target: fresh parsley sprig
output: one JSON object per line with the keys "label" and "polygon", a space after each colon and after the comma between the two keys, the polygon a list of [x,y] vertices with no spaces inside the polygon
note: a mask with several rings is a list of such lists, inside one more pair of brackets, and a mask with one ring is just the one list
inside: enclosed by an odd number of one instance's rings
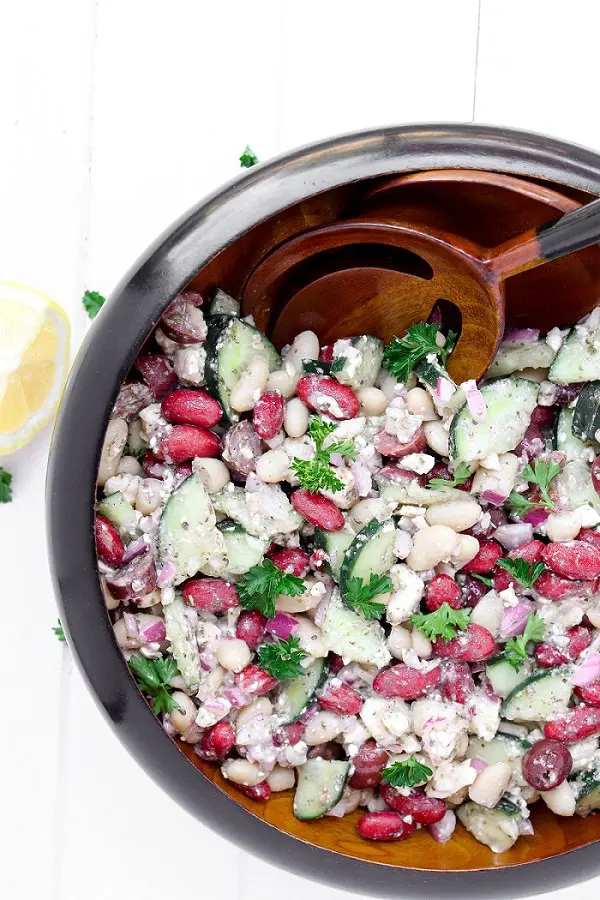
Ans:
{"label": "fresh parsley sprig", "polygon": [[373,601],[373,597],[392,591],[393,587],[391,578],[373,573],[366,584],[360,577],[351,577],[348,582],[345,597],[346,603],[356,611],[362,613],[365,619],[369,620],[381,618],[385,611],[384,604]]}
{"label": "fresh parsley sprig", "polygon": [[471,475],[471,471],[469,467],[465,462],[460,462],[450,480],[447,479],[437,478],[430,479],[426,486],[429,489],[452,488],[465,483]]}
{"label": "fresh parsley sprig", "polygon": [[325,421],[317,416],[310,418],[308,433],[315,443],[316,449],[315,457],[310,460],[294,459],[290,467],[291,471],[295,474],[303,488],[312,493],[316,493],[321,490],[338,491],[343,489],[344,485],[330,465],[331,455],[335,453],[354,460],[356,453],[355,444],[350,440],[334,441],[325,448],[323,444],[325,440],[335,429],[337,425]]}
{"label": "fresh parsley sprig", "polygon": [[9,503],[12,499],[12,474],[0,466],[0,503]]}
{"label": "fresh parsley sprig", "polygon": [[429,640],[434,641],[441,639],[447,641],[454,639],[457,635],[457,630],[463,631],[467,629],[470,617],[470,609],[454,609],[447,603],[443,603],[436,611],[426,614],[415,614],[411,616],[410,620],[414,627],[423,633]]}
{"label": "fresh parsley sprig", "polygon": [[107,299],[99,292],[86,290],[82,298],[82,303],[90,319],[94,319]]}
{"label": "fresh parsley sprig", "polygon": [[523,634],[509,639],[506,644],[502,655],[505,659],[517,672],[528,658],[527,647],[527,643],[531,641],[539,642],[543,639],[545,631],[545,626],[544,622],[540,616],[536,614],[532,614],[528,618]]}
{"label": "fresh parsley sprig", "polygon": [[241,607],[247,610],[257,609],[268,618],[272,618],[276,611],[276,600],[279,595],[294,596],[300,596],[306,589],[305,582],[301,578],[282,571],[269,560],[265,559],[260,565],[253,566],[237,584]]}
{"label": "fresh parsley sprig", "polygon": [[489,577],[475,573],[470,573],[472,577],[479,581],[489,588],[492,588],[493,585],[493,581],[491,577]]}
{"label": "fresh parsley sprig", "polygon": [[177,664],[171,656],[164,659],[149,659],[141,655],[133,655],[129,660],[129,666],[135,677],[139,688],[146,694],[153,698],[152,711],[156,716],[163,711],[167,713],[179,708],[171,695],[172,688],[169,683],[178,673]]}
{"label": "fresh parsley sprig", "polygon": [[292,636],[286,640],[278,640],[261,646],[258,650],[258,665],[272,676],[282,681],[296,678],[303,673],[301,663],[308,655],[300,646],[298,638]]}
{"label": "fresh parsley sprig", "polygon": [[545,564],[541,562],[533,563],[528,563],[523,559],[502,559],[498,560],[497,565],[505,570],[525,588],[531,588],[542,573],[546,568]]}
{"label": "fresh parsley sprig", "polygon": [[382,776],[382,781],[394,787],[414,787],[427,781],[433,776],[433,771],[427,766],[423,764],[414,756],[410,756],[406,760],[394,762],[391,766],[386,767],[383,771]]}
{"label": "fresh parsley sprig", "polygon": [[240,166],[245,168],[249,168],[257,164],[259,160],[256,154],[249,145],[247,145],[239,158]]}
{"label": "fresh parsley sprig", "polygon": [[57,625],[52,628],[53,633],[60,642],[66,642],[66,639],[63,627],[60,619],[57,619]]}
{"label": "fresh parsley sprig", "polygon": [[524,479],[538,487],[540,492],[540,501],[532,501],[524,497],[516,491],[512,491],[508,499],[509,504],[516,513],[522,516],[534,508],[554,509],[555,505],[550,495],[549,490],[551,482],[560,472],[560,465],[552,460],[535,459],[533,467],[529,464],[524,468],[522,475]]}
{"label": "fresh parsley sprig", "polygon": [[400,381],[406,381],[416,364],[431,354],[435,354],[444,364],[454,344],[455,336],[451,331],[443,348],[436,342],[441,331],[437,325],[424,322],[417,322],[410,326],[402,338],[394,337],[386,346],[384,351],[383,364],[389,373]]}

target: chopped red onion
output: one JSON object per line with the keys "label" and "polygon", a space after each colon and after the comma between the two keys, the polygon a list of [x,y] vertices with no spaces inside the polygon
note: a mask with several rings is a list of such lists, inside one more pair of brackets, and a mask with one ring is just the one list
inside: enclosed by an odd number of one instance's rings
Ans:
{"label": "chopped red onion", "polygon": [[447,379],[441,376],[437,376],[435,391],[437,399],[444,403],[450,400],[456,389],[454,385]]}
{"label": "chopped red onion", "polygon": [[233,708],[239,709],[249,704],[252,700],[252,696],[248,692],[241,688],[233,685],[232,687],[225,689],[223,693],[225,697],[231,704]]}
{"label": "chopped red onion", "polygon": [[500,635],[502,640],[522,634],[524,630],[529,616],[533,610],[533,605],[530,600],[524,599],[512,607],[506,607],[503,612],[501,623],[501,631]]}
{"label": "chopped red onion", "polygon": [[124,612],[123,617],[126,635],[133,640],[138,640],[140,636],[137,618],[134,614]]}
{"label": "chopped red onion", "polygon": [[531,540],[533,536],[533,527],[531,523],[524,522],[520,523],[504,524],[498,527],[492,535],[492,539],[497,540],[505,549],[510,550],[515,548]]}
{"label": "chopped red onion", "polygon": [[318,628],[322,628],[326,617],[329,605],[330,600],[329,596],[320,602],[315,611],[313,618],[314,623]]}
{"label": "chopped red onion", "polygon": [[365,465],[359,461],[355,461],[351,467],[351,471],[354,481],[355,489],[360,497],[366,497],[371,489],[372,485],[371,473]]}
{"label": "chopped red onion", "polygon": [[441,844],[447,843],[451,838],[456,826],[456,814],[451,810],[447,810],[444,816],[440,821],[429,826],[430,832],[435,841]]}
{"label": "chopped red onion", "polygon": [[600,655],[596,652],[590,652],[580,664],[576,666],[570,679],[572,684],[576,686],[584,686],[594,681],[600,677]]}
{"label": "chopped red onion", "polygon": [[299,717],[298,721],[303,725],[307,723],[315,715],[318,710],[318,706],[317,703],[313,703],[307,708],[303,714]]}
{"label": "chopped red onion", "polygon": [[475,769],[476,771],[480,772],[487,768],[488,764],[483,760],[479,758],[471,758],[470,763],[471,767]]}
{"label": "chopped red onion", "polygon": [[499,506],[503,504],[507,498],[506,494],[502,494],[496,491],[487,490],[482,492],[481,499],[493,505]]}
{"label": "chopped red onion", "polygon": [[527,512],[524,517],[524,521],[532,526],[534,529],[538,527],[546,521],[549,515],[549,510],[542,508],[534,508]]}
{"label": "chopped red onion", "polygon": [[468,408],[472,416],[479,419],[485,417],[487,410],[486,404],[483,396],[481,392],[478,388],[474,380],[468,380],[462,384],[466,399]]}
{"label": "chopped red onion", "polygon": [[331,464],[335,466],[339,467],[343,466],[345,462],[343,455],[336,453],[332,453],[330,457]]}
{"label": "chopped red onion", "polygon": [[524,328],[506,331],[503,338],[502,344],[521,343],[532,343],[538,340],[540,333],[539,329]]}
{"label": "chopped red onion", "polygon": [[277,612],[274,618],[267,621],[265,630],[276,637],[287,641],[299,625],[297,621],[293,616],[283,612]]}
{"label": "chopped red onion", "polygon": [[123,564],[127,563],[146,552],[148,549],[148,545],[145,540],[143,535],[126,545],[123,556]]}
{"label": "chopped red onion", "polygon": [[174,580],[176,573],[176,569],[173,563],[169,561],[167,561],[162,568],[157,578],[157,588],[163,588],[169,586]]}
{"label": "chopped red onion", "polygon": [[519,836],[531,836],[534,834],[534,830],[533,825],[530,819],[522,818],[519,823]]}
{"label": "chopped red onion", "polygon": [[149,622],[140,629],[139,634],[144,643],[155,642],[160,643],[166,640],[166,628],[164,620],[158,617],[153,621]]}

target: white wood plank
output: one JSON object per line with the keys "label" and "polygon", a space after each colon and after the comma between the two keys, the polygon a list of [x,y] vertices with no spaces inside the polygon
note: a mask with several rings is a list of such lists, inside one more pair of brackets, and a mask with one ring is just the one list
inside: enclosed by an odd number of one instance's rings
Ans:
{"label": "white wood plank", "polygon": [[[56,0],[51,4],[25,0],[0,6],[2,113],[0,117],[0,237],[1,255],[0,278],[28,283],[43,290],[64,306],[75,327],[74,346],[82,323],[79,300],[83,289],[81,265],[86,218],[94,0]],[[0,868],[0,896],[19,900],[52,895],[58,849],[56,840],[59,805],[60,737],[67,652],[51,633],[57,614],[47,568],[44,501],[44,481],[50,429],[46,429],[25,449],[0,461],[13,475],[14,501],[0,507],[3,613],[4,626],[12,637],[3,644],[3,670],[17,674],[18,699],[2,730],[0,753],[0,828],[3,864]]]}

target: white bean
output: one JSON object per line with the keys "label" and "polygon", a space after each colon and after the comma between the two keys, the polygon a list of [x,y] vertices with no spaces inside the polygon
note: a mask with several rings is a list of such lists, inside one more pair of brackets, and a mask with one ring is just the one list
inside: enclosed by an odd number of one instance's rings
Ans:
{"label": "white bean", "polygon": [[382,415],[387,407],[388,403],[387,397],[379,388],[373,387],[363,387],[357,391],[357,396],[360,402],[360,412],[366,416],[378,416]]}
{"label": "white bean", "polygon": [[285,432],[281,429],[273,438],[263,439],[263,443],[270,449],[277,449],[282,446],[283,443],[286,438]]}
{"label": "white bean", "polygon": [[386,397],[389,403],[395,396],[395,389],[399,383],[396,378],[389,374],[386,370],[382,369],[377,378],[377,385],[382,391]]}
{"label": "white bean", "polygon": [[194,724],[198,710],[192,699],[186,693],[179,691],[174,691],[171,696],[179,709],[175,708],[169,714],[169,720],[176,731],[183,735]]}
{"label": "white bean", "polygon": [[415,571],[422,571],[433,568],[439,563],[448,559],[457,546],[458,536],[452,529],[444,525],[434,525],[417,531],[413,537],[413,546],[406,560],[406,564]]}
{"label": "white bean", "polygon": [[251,719],[259,715],[266,717],[272,715],[273,707],[271,701],[266,697],[258,697],[249,704],[241,709],[238,714],[235,725],[237,730],[246,725]]}
{"label": "white bean", "polygon": [[144,478],[140,483],[135,502],[135,508],[145,516],[149,515],[159,507],[161,502],[161,493],[163,488],[163,484],[160,480],[152,478]]}
{"label": "white bean", "polygon": [[422,416],[426,418],[436,416],[432,399],[429,393],[422,388],[416,387],[407,392],[406,397],[406,404],[410,413]]}
{"label": "white bean", "polygon": [[491,809],[496,806],[509,784],[512,774],[512,768],[507,762],[496,762],[486,767],[477,777],[469,789],[469,795],[472,800],[482,806]]}
{"label": "white bean", "polygon": [[230,474],[228,469],[224,463],[219,459],[209,458],[196,458],[193,462],[193,469],[199,476],[209,494],[217,493],[229,483],[230,479]]}
{"label": "white bean", "polygon": [[347,719],[329,711],[322,710],[313,715],[306,725],[303,739],[309,746],[313,746],[333,740],[337,736],[343,731],[347,724]]}
{"label": "white bean", "polygon": [[298,398],[294,397],[286,403],[284,418],[284,428],[289,437],[296,438],[303,436],[307,432],[309,416],[308,410],[304,403]]}
{"label": "white bean", "polygon": [[436,453],[443,457],[448,457],[449,453],[449,433],[441,421],[424,422],[424,434],[427,445]]}
{"label": "white bean", "polygon": [[230,402],[231,407],[238,412],[244,412],[252,410],[256,402],[266,387],[269,374],[268,363],[261,357],[254,357],[248,364],[231,391]]}
{"label": "white bean", "polygon": [[[349,521],[356,529],[362,529],[371,519],[375,518],[381,521],[390,513],[390,501],[383,498],[370,498],[361,500],[354,504],[349,513]],[[392,509],[395,504],[392,501]]]}
{"label": "white bean", "polygon": [[286,369],[292,368],[296,376],[301,376],[303,371],[302,362],[305,359],[317,360],[319,356],[320,348],[318,336],[312,331],[308,330],[297,334],[284,357],[284,364]]}
{"label": "white bean", "polygon": [[386,642],[388,651],[397,659],[402,659],[402,652],[411,649],[412,644],[411,637],[411,633],[405,628],[399,625],[392,627]]}
{"label": "white bean", "polygon": [[459,534],[457,545],[452,554],[452,562],[461,566],[472,560],[477,554],[479,550],[479,543],[478,539],[470,535],[463,534]]}
{"label": "white bean", "polygon": [[576,800],[573,791],[569,782],[565,780],[560,785],[549,791],[540,793],[542,798],[550,810],[557,815],[569,817],[573,816],[575,812]]}
{"label": "white bean", "polygon": [[247,786],[254,786],[265,780],[265,775],[260,769],[258,765],[247,760],[241,758],[239,759],[229,759],[224,762],[221,767],[221,773],[226,779],[230,780],[236,784]]}
{"label": "white bean", "polygon": [[136,605],[138,608],[147,609],[157,605],[161,604],[161,594],[159,589],[155,589],[155,590],[138,600],[136,598]]}
{"label": "white bean", "polygon": [[269,450],[259,457],[256,463],[256,475],[263,481],[267,483],[278,483],[284,480],[289,472],[290,460],[286,452],[281,448]]}
{"label": "white bean", "polygon": [[477,502],[469,498],[463,500],[453,501],[429,507],[426,513],[426,520],[429,525],[445,525],[457,532],[461,532],[475,525],[481,517],[481,508]]}
{"label": "white bean", "polygon": [[304,579],[305,585],[305,589],[304,593],[298,596],[293,596],[282,594],[277,597],[276,602],[276,607],[278,611],[293,613],[302,612],[315,608],[322,600],[326,590],[324,585],[319,581],[313,578],[309,577]]}
{"label": "white bean", "polygon": [[586,614],[594,628],[600,629],[600,602],[596,602],[589,605],[586,610]]}
{"label": "white bean", "polygon": [[220,640],[216,649],[216,656],[219,663],[228,671],[239,672],[249,664],[251,659],[251,653],[245,641],[239,639],[233,638]]}
{"label": "white bean", "polygon": [[126,474],[134,476],[143,476],[143,468],[135,457],[131,456],[123,456],[120,461],[118,467],[118,474]]}
{"label": "white bean", "polygon": [[286,399],[290,398],[294,393],[295,387],[294,380],[284,368],[270,373],[267,382],[267,391],[278,391]]}
{"label": "white bean", "polygon": [[294,637],[298,639],[301,649],[314,658],[325,658],[328,654],[328,646],[323,637],[321,630],[309,619],[305,616],[300,615],[295,618],[299,626],[294,630]]}
{"label": "white bean", "polygon": [[128,434],[128,428],[126,420],[122,418],[114,418],[109,421],[105,435],[98,468],[97,479],[97,484],[103,487],[107,480],[117,474],[119,464]]}
{"label": "white bean", "polygon": [[272,792],[279,792],[293,788],[295,783],[295,772],[293,768],[286,768],[276,765],[267,778],[267,782]]}
{"label": "white bean", "polygon": [[549,539],[554,542],[564,542],[572,540],[576,538],[581,528],[581,521],[577,511],[567,511],[565,512],[554,512],[550,513],[546,521],[546,533]]}
{"label": "white bean", "polygon": [[426,636],[416,629],[413,629],[411,634],[412,648],[420,659],[430,659],[433,652],[431,643]]}

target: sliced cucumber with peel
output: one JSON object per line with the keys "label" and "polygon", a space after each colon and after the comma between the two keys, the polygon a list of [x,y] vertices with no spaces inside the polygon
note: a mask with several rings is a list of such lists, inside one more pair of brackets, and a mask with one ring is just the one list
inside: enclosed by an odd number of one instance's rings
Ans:
{"label": "sliced cucumber with peel", "polygon": [[327,608],[322,628],[323,637],[329,649],[340,656],[346,661],[353,661],[364,664],[382,666],[389,662],[391,657],[385,643],[385,633],[377,621],[366,621],[364,617],[348,607],[342,602],[339,591],[334,590]]}
{"label": "sliced cucumber with peel", "polygon": [[133,507],[125,497],[123,493],[119,491],[112,494],[99,501],[96,507],[97,512],[106,518],[122,532],[122,534],[133,535],[139,532],[138,526],[140,515]]}
{"label": "sliced cucumber with peel", "polygon": [[511,377],[498,380],[481,386],[480,390],[486,405],[486,413],[481,419],[473,417],[466,402],[452,419],[449,436],[450,457],[455,464],[462,461],[468,462],[494,454],[501,454],[515,449],[522,439],[530,423],[532,413],[537,403],[538,384],[525,378]]}
{"label": "sliced cucumber with peel", "polygon": [[566,711],[572,694],[572,686],[569,680],[573,670],[568,667],[561,667],[538,672],[524,679],[507,696],[502,706],[502,716],[506,719],[516,722],[545,722],[560,715]]}
{"label": "sliced cucumber with peel", "polygon": [[284,682],[279,691],[275,704],[277,715],[282,725],[294,722],[302,715],[327,677],[328,667],[324,659],[317,659],[308,666],[298,678]]}
{"label": "sliced cucumber with peel", "polygon": [[301,820],[314,820],[322,817],[338,803],[343,793],[350,770],[350,762],[337,760],[327,760],[320,758],[309,759],[304,765],[298,767],[298,781],[293,803],[293,810],[295,817]]}
{"label": "sliced cucumber with peel", "polygon": [[600,512],[600,497],[594,488],[591,476],[591,468],[584,459],[572,459],[566,463],[563,469],[554,480],[554,485],[557,489],[560,505],[565,508],[576,508],[585,504],[592,506],[596,511]]}
{"label": "sliced cucumber with peel", "polygon": [[315,547],[325,550],[329,557],[328,565],[330,573],[336,582],[339,581],[340,570],[344,559],[345,552],[354,540],[355,536],[349,532],[344,530],[336,532],[327,532],[317,528],[314,535]]}
{"label": "sliced cucumber with peel", "polygon": [[529,742],[520,739],[512,735],[499,731],[491,741],[484,741],[476,737],[470,737],[466,757],[472,759],[479,759],[489,765],[499,762],[509,763],[513,770],[513,777],[518,784],[524,784],[525,782],[522,776],[521,761],[523,756],[527,750],[531,746]]}
{"label": "sliced cucumber with peel", "polygon": [[577,399],[572,420],[572,433],[583,441],[593,440],[596,432],[600,427],[600,381],[593,381],[584,385]]}
{"label": "sliced cucumber with peel", "polygon": [[344,359],[340,356],[339,361],[343,363],[338,369],[335,358],[330,372],[338,381],[349,386],[354,390],[373,386],[380,371],[383,358],[384,345],[382,341],[370,335],[362,335],[350,339],[352,349]]}
{"label": "sliced cucumber with peel", "polygon": [[375,519],[371,519],[356,536],[346,551],[340,570],[340,589],[342,597],[346,597],[350,579],[354,577],[360,578],[365,583],[369,581],[371,575],[383,575],[389,572],[396,559],[394,551],[395,531],[393,521],[389,519],[382,523]]}
{"label": "sliced cucumber with peel", "polygon": [[187,688],[192,691],[196,691],[200,678],[200,659],[196,632],[197,614],[195,610],[187,607],[182,598],[180,592],[176,592],[175,596],[172,602],[163,606],[167,639],[170,643],[172,654]]}
{"label": "sliced cucumber with peel", "polygon": [[535,341],[529,343],[517,342],[506,343],[501,345],[492,363],[485,374],[487,379],[502,377],[530,368],[537,369],[549,369],[557,353],[544,341]]}
{"label": "sliced cucumber with peel", "polygon": [[521,674],[500,655],[489,660],[486,664],[486,676],[494,691],[499,697],[504,698],[508,696],[511,692],[523,679]]}
{"label": "sliced cucumber with peel", "polygon": [[589,330],[584,327],[576,326],[569,333],[558,352],[550,369],[548,377],[551,382],[563,385],[592,381],[600,379],[600,355],[598,348],[600,341],[600,327]]}
{"label": "sliced cucumber with peel", "polygon": [[233,575],[239,575],[247,573],[254,566],[260,564],[269,545],[269,541],[249,534],[240,524],[232,522],[223,522],[216,525],[223,537],[227,559],[226,572]]}
{"label": "sliced cucumber with peel", "polygon": [[573,432],[573,425],[575,410],[572,408],[562,407],[559,412],[556,421],[554,430],[553,443],[555,449],[564,453],[568,461],[575,460],[584,461],[586,448],[598,449],[598,445],[591,441],[587,442],[581,439]]}
{"label": "sliced cucumber with peel", "polygon": [[568,779],[576,798],[576,808],[575,810],[578,815],[585,816],[594,811],[600,809],[600,770],[589,771],[579,772],[572,775]]}
{"label": "sliced cucumber with peel", "polygon": [[209,309],[209,316],[215,316],[220,315],[230,317],[238,317],[240,312],[240,306],[239,302],[222,290],[217,288],[210,302]]}
{"label": "sliced cucumber with peel", "polygon": [[489,809],[469,800],[456,809],[457,817],[464,827],[481,843],[489,847],[495,853],[505,852],[513,846],[519,835],[519,828],[520,816],[513,814],[509,814],[502,808]]}

